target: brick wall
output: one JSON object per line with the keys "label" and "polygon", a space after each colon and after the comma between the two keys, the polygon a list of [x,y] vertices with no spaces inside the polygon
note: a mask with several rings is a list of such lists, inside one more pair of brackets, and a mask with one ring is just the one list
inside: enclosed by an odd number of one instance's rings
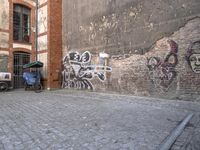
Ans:
{"label": "brick wall", "polygon": [[62,0],[39,0],[38,3],[38,56],[38,60],[44,63],[44,66],[42,70],[43,79],[42,80],[44,87],[45,88],[49,89],[60,88],[61,82],[61,77],[62,55],[62,4]]}
{"label": "brick wall", "polygon": [[[150,51],[142,55],[130,55],[127,59],[125,55],[121,55],[121,57],[114,57],[111,60],[111,65],[113,69],[111,79],[111,85],[110,90],[115,89],[115,90],[124,94],[131,94],[143,96],[153,96],[167,98],[172,99],[176,99],[192,100],[197,99],[200,92],[200,86],[199,84],[200,74],[193,72],[186,58],[187,53],[190,46],[193,41],[198,41],[200,36],[200,32],[199,28],[200,18],[196,18],[191,20],[178,30],[168,37],[165,37],[157,41]],[[172,49],[169,42],[171,39],[177,43],[177,53],[171,53]],[[166,58],[170,55],[169,59]]]}
{"label": "brick wall", "polygon": [[[128,0],[124,1],[116,0],[108,0],[96,1],[92,0],[84,1],[73,1],[67,0],[63,2],[63,49],[64,67],[63,71],[64,79],[64,88],[73,88],[84,89],[88,84],[93,86],[92,90],[101,91],[117,92],[125,94],[130,94],[142,96],[151,96],[186,100],[197,99],[200,92],[199,83],[199,73],[192,70],[191,63],[189,63],[187,57],[191,43],[200,40],[200,29],[199,25],[200,9],[200,1],[193,0],[189,1],[182,0],[178,1],[168,1],[156,0],[152,1],[144,0],[140,1]],[[99,55],[100,51],[109,54],[108,64],[104,65],[104,70],[98,69],[99,65]],[[86,64],[81,57],[87,57],[84,51],[89,51],[91,58]],[[194,59],[198,59],[198,52],[195,52]],[[112,67],[111,71],[106,70],[106,67]],[[105,77],[106,81],[101,79]]]}
{"label": "brick wall", "polygon": [[[35,60],[35,53],[36,55],[35,46],[35,32],[31,29],[35,28],[35,2],[28,0],[1,0],[0,3],[0,55],[4,55],[8,57],[8,62],[6,71],[13,73],[13,53],[16,52],[25,52],[30,54],[31,56],[31,60]],[[30,8],[31,12],[30,17],[31,26],[30,24],[31,31],[30,43],[25,43],[13,41],[13,5],[15,4],[19,4],[27,7]]]}
{"label": "brick wall", "polygon": [[38,61],[44,62],[43,63],[44,65],[42,69],[41,68],[42,79],[42,83],[44,88],[48,87],[47,86],[47,81],[48,75],[47,77],[48,67],[48,61],[47,63],[48,57],[48,31],[47,33],[48,29],[48,0],[38,0],[38,4],[37,19],[38,34],[37,45],[37,57]]}
{"label": "brick wall", "polygon": [[48,18],[49,16],[48,25],[48,75],[47,88],[52,88],[50,89],[56,88],[60,88],[61,84],[61,75],[62,59],[61,61],[62,55],[62,0],[48,0]]}

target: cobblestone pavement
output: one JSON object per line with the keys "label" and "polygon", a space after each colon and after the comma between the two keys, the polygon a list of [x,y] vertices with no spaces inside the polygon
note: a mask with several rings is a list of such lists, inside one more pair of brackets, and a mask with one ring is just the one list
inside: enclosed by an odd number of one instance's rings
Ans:
{"label": "cobblestone pavement", "polygon": [[157,99],[118,95],[112,94],[104,94],[89,92],[84,92],[60,90],[56,91],[36,93],[30,91],[15,91],[4,93],[0,93],[0,150],[66,150],[152,150],[156,149],[163,140],[190,111],[196,113],[192,120],[183,133],[178,139],[172,148],[173,149],[200,149],[199,141],[200,129],[199,121],[200,103],[194,102],[162,100]]}

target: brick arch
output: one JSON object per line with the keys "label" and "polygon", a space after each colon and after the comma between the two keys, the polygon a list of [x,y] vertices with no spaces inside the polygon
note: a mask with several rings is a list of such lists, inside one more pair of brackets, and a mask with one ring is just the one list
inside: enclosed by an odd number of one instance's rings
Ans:
{"label": "brick arch", "polygon": [[34,6],[29,3],[25,1],[19,0],[13,0],[13,4],[19,4],[27,7],[31,9],[35,9],[35,6]]}
{"label": "brick arch", "polygon": [[14,48],[13,51],[13,53],[17,52],[21,52],[28,53],[31,55],[32,54],[31,50],[23,48]]}
{"label": "brick arch", "polygon": [[34,53],[27,49],[21,48],[14,48],[9,55],[9,70],[8,68],[9,72],[11,72],[13,75],[13,64],[14,54],[18,52],[21,53],[25,53],[30,54],[30,59],[32,60],[30,61],[35,60],[35,53]]}
{"label": "brick arch", "polygon": [[30,56],[31,60],[35,60],[35,58],[36,52],[34,52],[29,49],[23,48],[13,48],[13,52],[12,50],[13,54],[17,52],[27,53],[31,55]]}

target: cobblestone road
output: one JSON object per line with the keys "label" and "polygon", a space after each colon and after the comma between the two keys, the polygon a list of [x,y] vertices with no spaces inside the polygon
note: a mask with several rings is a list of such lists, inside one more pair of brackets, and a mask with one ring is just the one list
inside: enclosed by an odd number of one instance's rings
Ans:
{"label": "cobblestone road", "polygon": [[15,91],[4,93],[0,93],[0,149],[5,150],[47,150],[45,149],[54,150],[118,150],[155,150],[163,140],[190,111],[196,113],[191,122],[171,149],[198,149],[200,146],[199,137],[200,131],[199,124],[200,116],[199,118],[200,103],[194,102],[189,102],[162,100],[138,97],[109,94],[103,94],[95,93],[60,90],[59,91],[35,93],[31,91]]}

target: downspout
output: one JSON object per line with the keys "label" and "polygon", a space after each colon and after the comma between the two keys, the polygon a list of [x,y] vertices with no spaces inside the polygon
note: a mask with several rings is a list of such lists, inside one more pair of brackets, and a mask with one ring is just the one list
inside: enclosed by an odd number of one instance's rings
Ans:
{"label": "downspout", "polygon": [[35,15],[36,15],[35,19],[36,17],[35,22],[35,42],[36,56],[36,62],[38,59],[38,0],[36,0],[36,10]]}

